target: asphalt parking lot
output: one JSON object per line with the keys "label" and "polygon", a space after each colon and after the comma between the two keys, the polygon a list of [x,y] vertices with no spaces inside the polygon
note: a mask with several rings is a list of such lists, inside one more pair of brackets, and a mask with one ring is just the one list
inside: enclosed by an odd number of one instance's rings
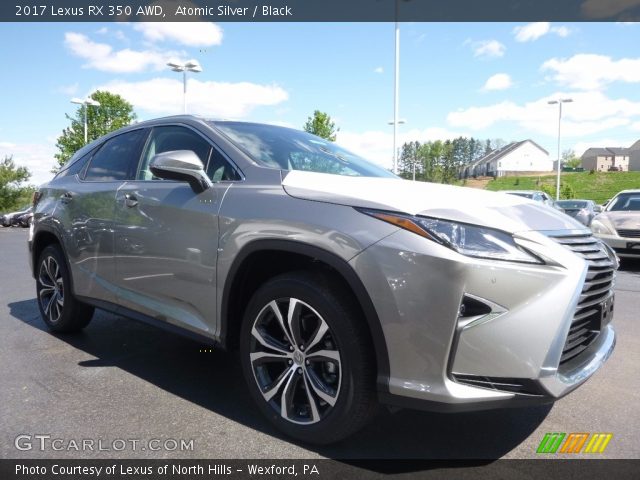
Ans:
{"label": "asphalt parking lot", "polygon": [[[200,344],[99,310],[86,331],[76,335],[53,335],[45,329],[36,305],[34,282],[28,270],[25,229],[0,228],[0,406],[0,458],[328,458],[346,459],[369,458],[445,459],[452,458],[536,458],[536,448],[546,432],[609,432],[614,434],[603,458],[640,458],[640,334],[638,308],[640,301],[640,262],[626,264],[618,275],[614,324],[619,335],[616,351],[605,367],[580,389],[552,406],[459,414],[436,414],[404,410],[393,414],[384,410],[370,427],[340,444],[321,448],[295,443],[279,435],[259,414],[246,391],[236,356],[219,351],[203,352]],[[41,449],[35,440],[31,449],[17,450],[14,440],[20,435],[47,435],[64,440],[61,450]],[[67,442],[81,439],[103,440],[108,450],[75,451]],[[193,440],[191,450],[173,449],[174,443],[162,444],[167,440]],[[134,450],[130,441],[122,452],[114,449],[114,439],[141,440]],[[166,448],[155,450],[140,447],[153,438]]]}

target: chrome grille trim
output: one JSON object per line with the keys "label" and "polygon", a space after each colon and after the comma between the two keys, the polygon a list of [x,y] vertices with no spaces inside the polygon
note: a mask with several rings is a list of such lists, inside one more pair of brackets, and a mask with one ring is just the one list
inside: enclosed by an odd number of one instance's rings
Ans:
{"label": "chrome grille trim", "polygon": [[616,265],[602,242],[588,233],[582,234],[575,234],[573,232],[565,235],[555,233],[549,237],[583,258],[587,261],[588,269],[586,277],[561,356],[560,367],[579,355],[591,345],[599,336],[601,327],[600,322],[602,312],[598,306],[611,295],[614,286]]}

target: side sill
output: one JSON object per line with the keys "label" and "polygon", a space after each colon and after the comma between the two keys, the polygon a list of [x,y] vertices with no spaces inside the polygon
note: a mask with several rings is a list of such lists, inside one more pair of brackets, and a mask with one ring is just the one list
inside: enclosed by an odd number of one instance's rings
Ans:
{"label": "side sill", "polygon": [[217,340],[195,332],[140,313],[110,302],[105,301],[83,296],[75,296],[79,301],[95,307],[130,319],[142,323],[188,338],[208,346],[221,347],[221,343]]}

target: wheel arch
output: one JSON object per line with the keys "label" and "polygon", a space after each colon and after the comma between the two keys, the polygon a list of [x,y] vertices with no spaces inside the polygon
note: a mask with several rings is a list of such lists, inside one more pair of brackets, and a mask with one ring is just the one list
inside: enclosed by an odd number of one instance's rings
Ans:
{"label": "wheel arch", "polygon": [[43,250],[48,246],[54,244],[58,245],[62,252],[63,256],[69,276],[71,291],[75,293],[73,277],[66,250],[62,241],[56,232],[51,228],[42,226],[35,234],[31,246],[31,256],[32,274],[35,278],[38,274],[37,270],[38,266],[38,260]]}
{"label": "wheel arch", "polygon": [[[363,283],[348,262],[333,253],[318,247],[291,240],[267,239],[253,241],[242,248],[234,260],[228,272],[222,293],[219,337],[220,343],[230,350],[237,346],[244,307],[257,288],[270,278],[288,271],[303,269],[327,270],[336,276],[351,293],[365,321],[370,337],[376,361],[377,389],[383,392],[388,391],[389,373],[389,358],[380,321],[372,301]],[[268,263],[269,268],[261,268]]]}

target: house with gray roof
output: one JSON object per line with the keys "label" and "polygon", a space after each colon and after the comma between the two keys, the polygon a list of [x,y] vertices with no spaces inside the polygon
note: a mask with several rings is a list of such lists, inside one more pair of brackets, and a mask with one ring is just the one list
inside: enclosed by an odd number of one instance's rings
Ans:
{"label": "house with gray roof", "polygon": [[630,171],[630,165],[631,149],[622,147],[598,147],[586,149],[581,158],[581,165],[586,170],[592,170],[597,172],[616,171]]}

